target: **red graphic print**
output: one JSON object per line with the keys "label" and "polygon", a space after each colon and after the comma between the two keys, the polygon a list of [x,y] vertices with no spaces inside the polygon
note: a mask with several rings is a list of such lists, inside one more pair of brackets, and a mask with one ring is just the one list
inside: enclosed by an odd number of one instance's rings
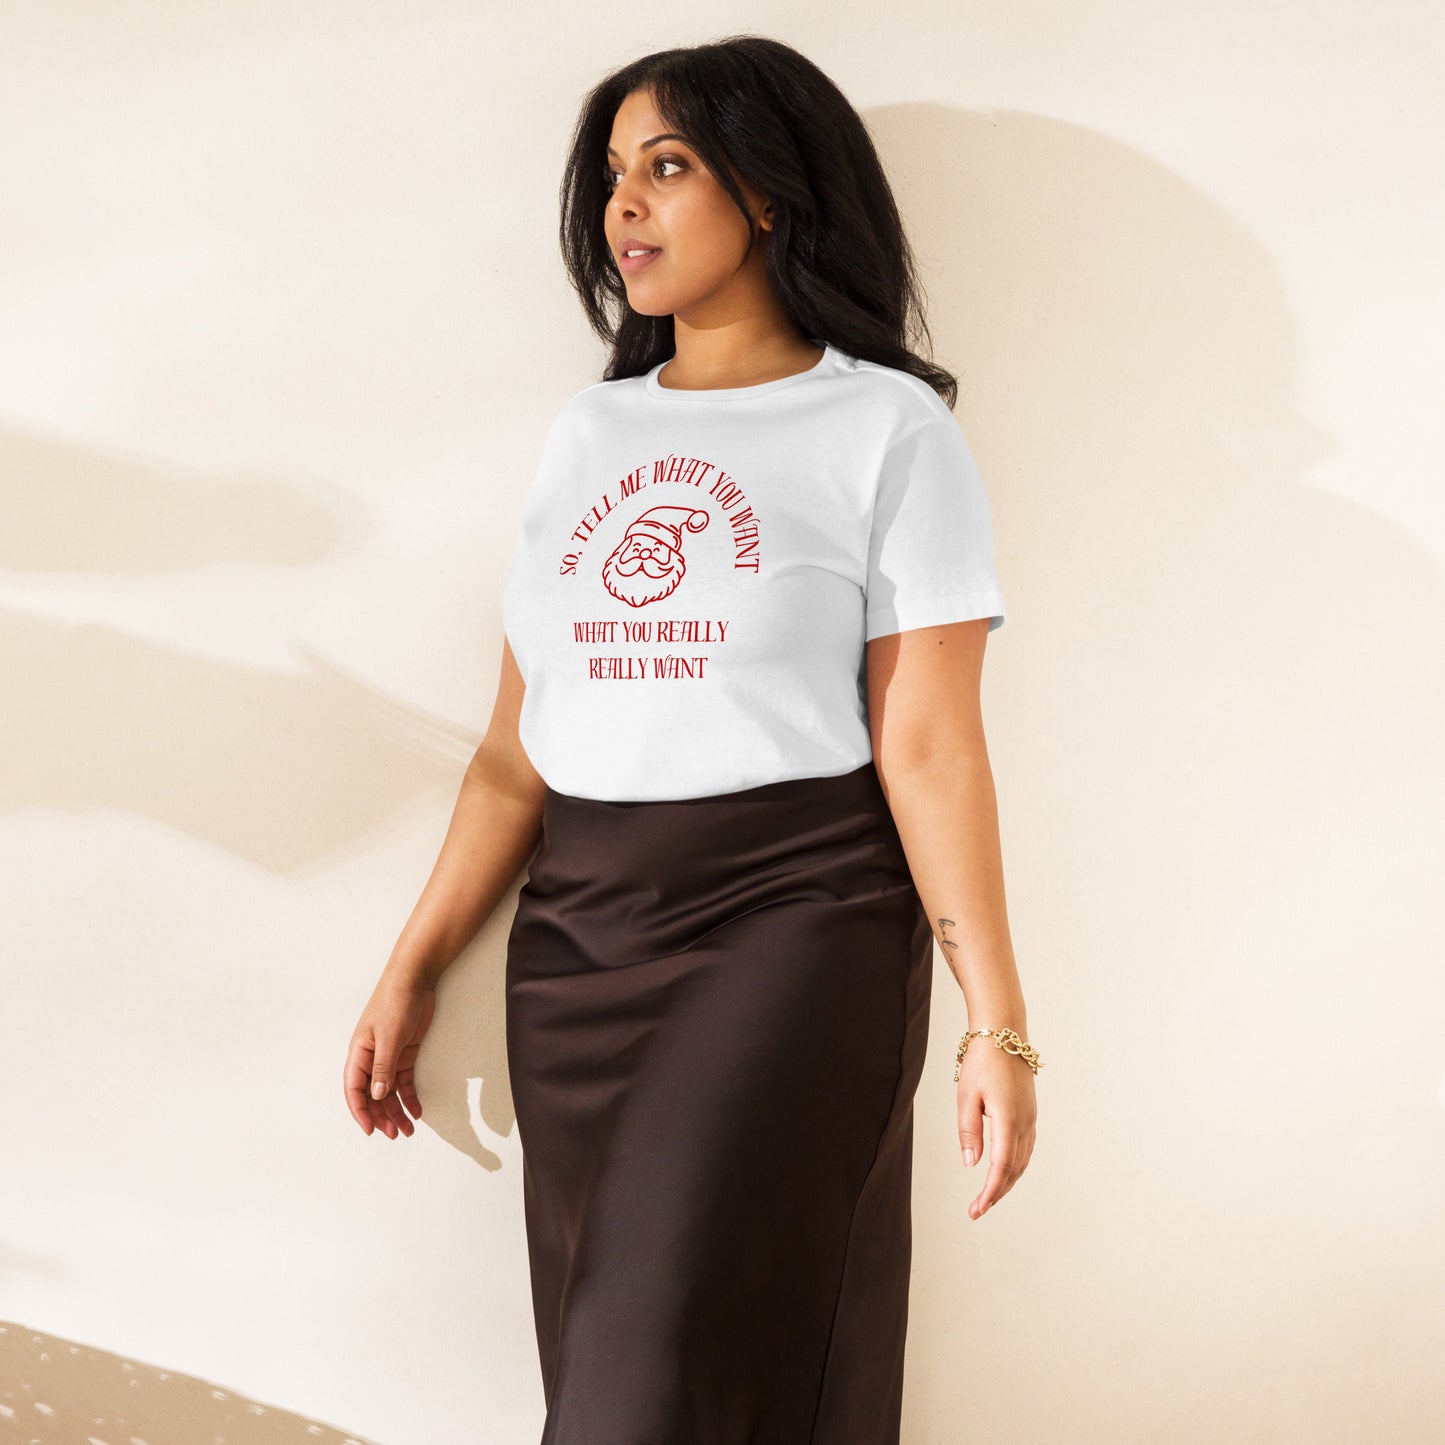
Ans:
{"label": "red graphic print", "polygon": [[625,535],[603,565],[602,580],[608,592],[633,607],[640,607],[673,594],[687,573],[682,543],[684,532],[700,532],[708,526],[709,514],[704,509],[682,506],[655,506],[631,522]]}
{"label": "red graphic print", "polygon": [[[709,574],[713,566],[760,576],[760,525],[743,488],[715,463],[675,452],[637,466],[599,494],[566,538],[575,548],[560,555],[556,576],[577,579],[599,577],[587,556],[586,544],[613,535],[614,513],[641,499],[649,487],[666,486],[663,495],[688,498],[673,504],[653,504],[627,524],[625,533],[600,565],[600,578],[607,595],[627,605],[628,615],[606,615],[617,611],[608,604],[595,616],[580,615],[601,602],[591,583],[568,605],[577,609],[564,622],[589,681],[701,681],[714,675],[715,650],[724,650],[733,637],[733,619],[714,615],[675,615],[672,607],[644,610],[652,603],[671,598],[685,610],[690,602],[698,614],[712,614],[716,607],[727,608],[730,588],[695,584],[691,592],[681,586],[688,572],[688,538],[713,527],[697,557],[708,574],[704,583],[717,581]],[[696,497],[707,504],[699,507],[689,503]]]}

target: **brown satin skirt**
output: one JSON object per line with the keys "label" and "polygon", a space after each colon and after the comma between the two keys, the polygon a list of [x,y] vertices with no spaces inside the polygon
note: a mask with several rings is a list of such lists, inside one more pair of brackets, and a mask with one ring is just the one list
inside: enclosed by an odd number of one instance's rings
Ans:
{"label": "brown satin skirt", "polygon": [[524,1170],[524,1207],[537,1337],[547,1411],[542,1445],[888,1445],[899,1441],[910,1266],[913,1099],[924,1062],[932,972],[932,936],[873,762],[847,774],[788,780],[695,799],[613,803],[546,791],[543,833],[508,937],[505,1036]]}

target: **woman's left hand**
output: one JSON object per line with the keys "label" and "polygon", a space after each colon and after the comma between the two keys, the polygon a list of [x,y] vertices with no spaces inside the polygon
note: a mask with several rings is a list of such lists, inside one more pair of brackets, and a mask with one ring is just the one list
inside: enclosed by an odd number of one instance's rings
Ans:
{"label": "woman's left hand", "polygon": [[958,1132],[966,1168],[983,1158],[983,1118],[990,1119],[991,1165],[983,1189],[969,1205],[969,1217],[978,1219],[1013,1186],[1028,1164],[1036,1138],[1037,1103],[1034,1074],[1023,1058],[997,1046],[989,1038],[971,1041],[961,1063],[957,1094]]}

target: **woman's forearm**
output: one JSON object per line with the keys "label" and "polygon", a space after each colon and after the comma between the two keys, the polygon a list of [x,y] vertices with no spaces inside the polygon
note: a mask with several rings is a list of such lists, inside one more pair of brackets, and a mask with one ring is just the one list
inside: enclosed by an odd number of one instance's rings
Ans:
{"label": "woman's forearm", "polygon": [[391,954],[387,968],[413,981],[433,985],[480,930],[533,852],[540,837],[543,792],[534,779],[521,776],[506,760],[482,747],[469,763],[437,862]]}
{"label": "woman's forearm", "polygon": [[964,992],[970,1028],[1012,1027],[1027,1038],[1025,1004],[1009,934],[995,788],[986,749],[937,753],[885,782],[885,789],[924,908],[950,968]]}

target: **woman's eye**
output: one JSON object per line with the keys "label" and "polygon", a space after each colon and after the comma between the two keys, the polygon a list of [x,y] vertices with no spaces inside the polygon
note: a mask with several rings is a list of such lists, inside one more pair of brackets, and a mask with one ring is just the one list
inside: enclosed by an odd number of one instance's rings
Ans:
{"label": "woman's eye", "polygon": [[[657,166],[669,165],[683,169],[687,168],[684,162],[677,158],[669,156],[659,156],[654,158],[652,165],[655,175]],[[609,166],[604,169],[604,184],[609,189],[614,189],[617,183],[617,179],[621,173],[615,168]],[[660,178],[666,179],[670,177],[664,176]]]}

